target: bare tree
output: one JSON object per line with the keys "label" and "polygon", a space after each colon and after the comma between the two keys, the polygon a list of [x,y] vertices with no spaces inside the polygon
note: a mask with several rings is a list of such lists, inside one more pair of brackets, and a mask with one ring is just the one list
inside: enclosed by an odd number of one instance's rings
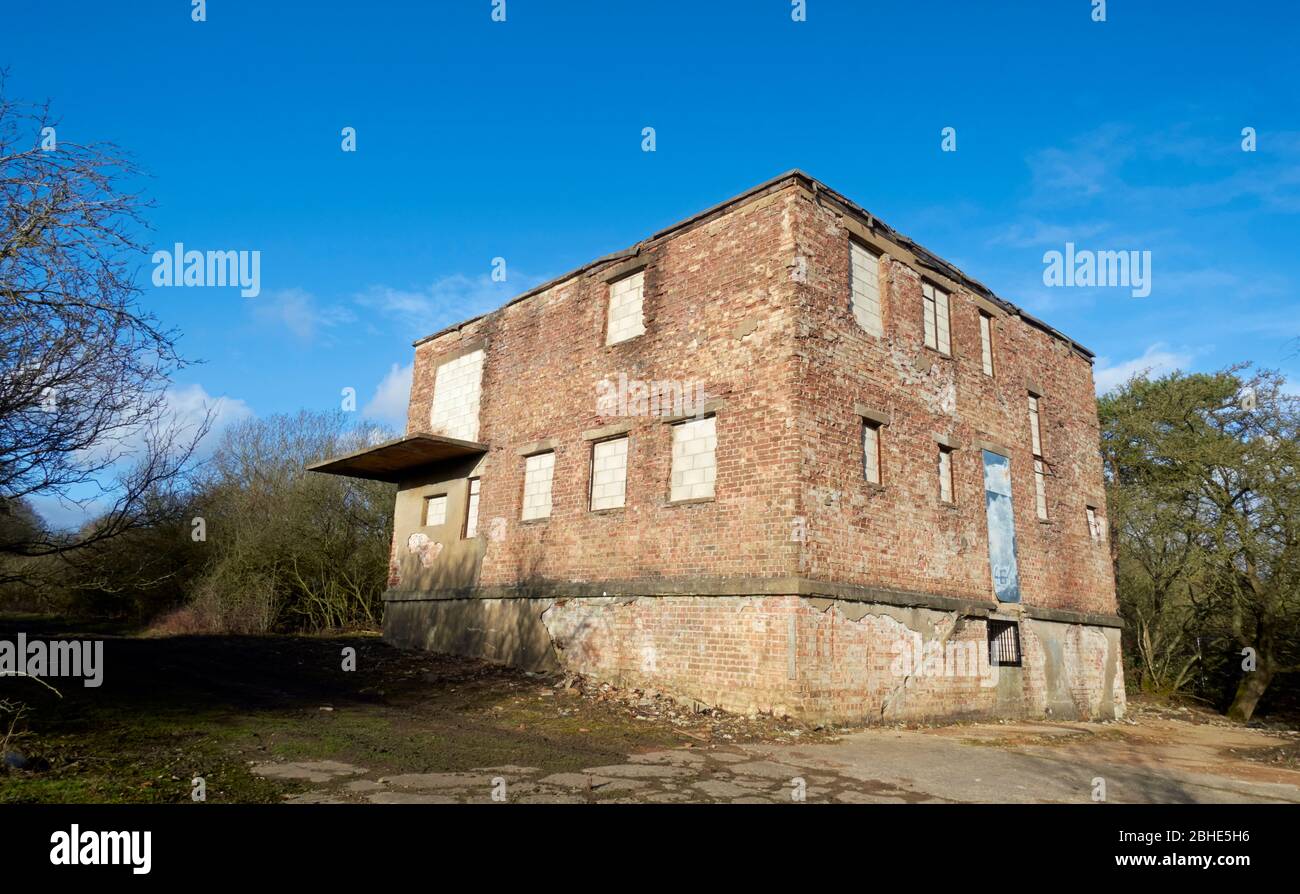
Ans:
{"label": "bare tree", "polygon": [[30,536],[3,538],[0,555],[36,556],[55,554],[109,538],[150,521],[150,506],[166,504],[149,498],[182,475],[209,420],[185,431],[169,418],[165,392],[172,374],[186,364],[176,351],[176,335],[139,307],[135,275],[146,250],[138,239],[145,226],[140,213],[148,204],[124,185],[140,173],[113,144],[82,144],[61,139],[47,108],[10,100],[0,74],[0,359],[0,516],[18,513],[28,497],[53,495],[82,505],[91,498],[108,506],[94,524],[71,536],[28,525],[7,525],[8,531],[27,530]]}

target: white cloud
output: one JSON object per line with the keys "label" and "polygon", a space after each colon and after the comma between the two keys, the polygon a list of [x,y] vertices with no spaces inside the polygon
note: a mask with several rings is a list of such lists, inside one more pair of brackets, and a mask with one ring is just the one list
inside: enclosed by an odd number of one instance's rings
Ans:
{"label": "white cloud", "polygon": [[1095,388],[1100,395],[1129,380],[1133,375],[1146,373],[1155,377],[1177,369],[1186,369],[1192,360],[1191,353],[1170,350],[1164,343],[1157,343],[1148,347],[1140,357],[1112,364],[1108,358],[1098,357],[1094,371]]}
{"label": "white cloud", "polygon": [[487,273],[473,277],[458,273],[440,278],[424,289],[410,290],[377,285],[356,296],[357,304],[376,310],[385,317],[400,323],[404,331],[415,330],[421,335],[426,335],[445,327],[496,309],[511,299],[543,282],[545,278],[526,275],[511,269],[507,282],[496,282]]}
{"label": "white cloud", "polygon": [[200,458],[207,458],[215,447],[222,431],[234,423],[254,415],[253,410],[244,400],[225,396],[213,397],[200,384],[194,384],[170,389],[166,393],[167,417],[174,422],[182,433],[195,433],[207,413],[211,411],[211,427],[201,442],[197,452]]}
{"label": "white cloud", "polygon": [[1095,223],[1063,224],[1046,222],[1035,217],[1025,221],[1008,226],[993,235],[989,240],[988,245],[1005,245],[1015,248],[1030,248],[1038,246],[1061,247],[1067,242],[1082,243],[1097,236],[1105,230],[1104,225]]}
{"label": "white cloud", "polygon": [[253,314],[261,322],[268,325],[283,325],[297,338],[306,342],[313,342],[326,330],[352,322],[355,318],[350,310],[337,306],[321,306],[312,294],[300,288],[291,288],[272,292],[253,300]]}
{"label": "white cloud", "polygon": [[399,432],[404,432],[406,427],[408,406],[413,372],[413,363],[403,366],[393,363],[389,371],[376,387],[374,394],[363,409],[363,415],[368,419],[389,424]]}
{"label": "white cloud", "polygon": [[[74,530],[111,508],[114,498],[116,476],[125,471],[144,452],[148,431],[137,429],[122,437],[94,446],[80,457],[87,462],[111,462],[102,475],[83,483],[63,494],[35,494],[28,499],[50,527],[60,530]],[[200,462],[210,457],[223,431],[235,422],[254,415],[250,406],[243,399],[211,396],[201,384],[192,384],[168,389],[164,395],[164,408],[159,421],[163,427],[174,427],[179,443],[185,443],[196,434],[204,419],[211,413],[210,427],[195,449],[194,459]]]}

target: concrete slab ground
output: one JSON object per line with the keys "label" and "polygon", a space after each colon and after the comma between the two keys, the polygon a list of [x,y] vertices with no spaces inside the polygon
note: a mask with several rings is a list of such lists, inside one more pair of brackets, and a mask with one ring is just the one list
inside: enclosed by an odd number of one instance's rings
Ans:
{"label": "concrete slab ground", "polygon": [[[965,802],[1026,803],[1056,802],[1093,803],[1101,791],[1109,803],[1300,803],[1300,771],[1247,759],[1242,755],[1275,746],[1279,737],[1266,731],[1153,717],[1134,724],[1058,723],[973,724],[919,729],[879,728],[851,732],[833,741],[791,744],[757,743],[630,753],[627,762],[547,775],[535,768],[504,766],[496,774],[389,774],[366,786],[328,766],[306,778],[328,782],[294,798],[296,802],[355,801],[386,803],[522,802],[527,803],[619,802],[624,803],[724,802],[735,803],[942,803]],[[271,765],[254,769],[271,777],[284,775]],[[300,762],[293,767],[300,779],[314,768]],[[436,800],[419,795],[431,787],[439,790]]]}

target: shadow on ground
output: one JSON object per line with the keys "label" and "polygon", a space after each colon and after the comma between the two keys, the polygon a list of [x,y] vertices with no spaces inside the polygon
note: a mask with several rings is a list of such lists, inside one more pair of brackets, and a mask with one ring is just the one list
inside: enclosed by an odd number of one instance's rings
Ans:
{"label": "shadow on ground", "polygon": [[[1249,729],[1204,716],[1138,709],[1136,723],[1013,722],[830,730],[777,720],[691,711],[660,695],[541,677],[475,660],[392,648],[373,635],[141,638],[119,628],[72,625],[49,619],[0,617],[0,639],[103,639],[103,684],[89,689],[78,680],[52,680],[62,697],[29,679],[0,677],[0,701],[25,703],[25,714],[5,749],[16,768],[0,769],[0,802],[190,802],[195,777],[202,777],[207,802],[350,801],[376,803],[457,803],[494,800],[556,802],[800,802],[892,803],[1094,801],[1100,779],[1108,802],[1209,803],[1256,801],[1300,802],[1299,740],[1294,731]],[[355,649],[355,670],[343,669]],[[0,738],[9,724],[0,711]]]}

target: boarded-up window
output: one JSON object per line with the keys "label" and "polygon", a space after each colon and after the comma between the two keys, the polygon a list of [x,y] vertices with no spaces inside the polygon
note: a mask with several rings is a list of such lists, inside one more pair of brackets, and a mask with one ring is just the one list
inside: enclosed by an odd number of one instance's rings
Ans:
{"label": "boarded-up window", "polygon": [[944,354],[951,354],[951,348],[949,314],[949,297],[947,293],[929,283],[922,283],[924,315],[924,329],[925,345],[935,349]]}
{"label": "boarded-up window", "polygon": [[863,445],[863,462],[864,478],[868,483],[880,485],[881,481],[880,435],[881,427],[879,423],[869,420],[864,420],[862,437]]}
{"label": "boarded-up window", "polygon": [[1028,399],[1031,440],[1031,448],[1034,456],[1043,456],[1040,426],[1040,410],[1038,397],[1031,393]]}
{"label": "boarded-up window", "polygon": [[434,392],[430,417],[430,432],[469,441],[477,441],[479,426],[479,407],[484,351],[480,349],[439,365],[435,375]]}
{"label": "boarded-up window", "polygon": [[955,503],[954,496],[952,462],[952,449],[940,444],[938,451],[938,471],[940,500],[946,503]]}
{"label": "boarded-up window", "polygon": [[1086,518],[1090,536],[1093,540],[1099,541],[1105,538],[1104,521],[1097,515],[1095,507],[1091,506],[1086,506]]}
{"label": "boarded-up window", "polygon": [[643,270],[609,284],[607,344],[612,345],[644,334],[643,302],[644,272]]}
{"label": "boarded-up window", "polygon": [[623,507],[625,503],[628,449],[629,442],[627,436],[593,443],[592,454],[590,505],[591,510],[611,509]]}
{"label": "boarded-up window", "polygon": [[1030,428],[1035,490],[1036,510],[1038,518],[1046,520],[1048,518],[1045,488],[1045,479],[1046,475],[1040,427],[1040,405],[1038,396],[1031,392],[1028,397]]}
{"label": "boarded-up window", "polygon": [[716,417],[710,416],[701,419],[691,420],[673,425],[670,497],[671,501],[712,498],[715,492],[716,466]]}
{"label": "boarded-up window", "polygon": [[544,452],[527,457],[525,461],[525,474],[522,519],[528,520],[550,517],[552,508],[552,482],[555,458],[554,452]]}
{"label": "boarded-up window", "polygon": [[879,255],[856,242],[850,242],[851,264],[850,275],[851,283],[852,309],[856,320],[863,329],[875,336],[883,336],[883,330],[879,284]]}
{"label": "boarded-up window", "polygon": [[1043,460],[1036,458],[1033,460],[1035,491],[1036,509],[1037,517],[1044,520],[1048,518],[1045,488],[1045,468]]}
{"label": "boarded-up window", "polygon": [[481,483],[479,478],[469,478],[464,536],[466,540],[476,537],[477,529]]}
{"label": "boarded-up window", "polygon": [[991,377],[994,373],[992,338],[992,317],[988,314],[981,312],[979,316],[980,337],[981,341],[982,368],[984,374]]}
{"label": "boarded-up window", "polygon": [[447,498],[445,494],[428,497],[425,501],[425,526],[440,526],[446,523],[447,503]]}

